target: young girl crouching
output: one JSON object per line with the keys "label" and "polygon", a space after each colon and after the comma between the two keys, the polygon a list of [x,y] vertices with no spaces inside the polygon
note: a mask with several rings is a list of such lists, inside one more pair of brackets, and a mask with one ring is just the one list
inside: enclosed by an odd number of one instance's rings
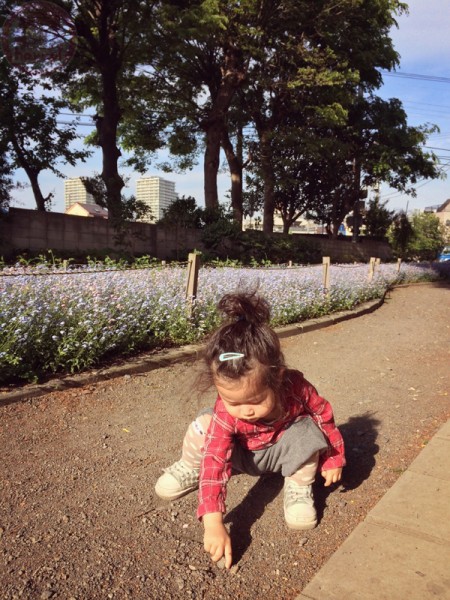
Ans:
{"label": "young girl crouching", "polygon": [[228,320],[209,337],[204,356],[209,383],[214,385],[218,394],[214,408],[203,410],[189,427],[184,439],[181,459],[166,469],[156,483],[155,490],[160,498],[173,500],[199,488],[199,501],[197,515],[204,525],[204,546],[214,562],[225,557],[225,566],[230,569],[232,562],[231,540],[223,522],[225,512],[226,486],[232,471],[258,476],[270,472],[281,472],[284,478],[284,517],[289,528],[300,530],[313,529],[318,522],[311,488],[319,465],[327,486],[340,481],[345,460],[342,436],[335,425],[331,406],[297,370],[288,369],[285,363],[278,336],[269,325],[270,311],[268,303],[256,293],[226,294],[218,304],[218,309]]}

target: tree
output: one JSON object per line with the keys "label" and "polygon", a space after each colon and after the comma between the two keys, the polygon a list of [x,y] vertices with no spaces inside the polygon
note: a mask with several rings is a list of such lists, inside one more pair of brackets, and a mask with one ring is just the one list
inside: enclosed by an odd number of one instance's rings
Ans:
{"label": "tree", "polygon": [[[176,153],[194,156],[203,143],[204,187],[205,206],[213,210],[218,208],[217,174],[220,164],[220,152],[224,134],[227,130],[227,116],[233,99],[245,80],[250,55],[246,47],[255,36],[251,26],[255,24],[261,4],[260,0],[247,0],[242,3],[232,3],[222,0],[212,2],[192,0],[184,2],[163,2],[159,15],[160,24],[156,58],[153,64],[152,76],[156,77],[161,99],[157,109],[167,115],[167,125],[176,135],[169,134],[169,147]],[[154,102],[151,95],[150,105]]]}
{"label": "tree", "polygon": [[408,218],[407,214],[403,211],[400,211],[395,217],[388,231],[388,239],[395,253],[400,257],[406,259],[408,258],[407,250],[414,236],[414,230],[411,223]]}
{"label": "tree", "polygon": [[405,212],[400,212],[396,216],[388,232],[388,239],[394,250],[397,255],[407,260],[434,260],[438,252],[445,245],[445,238],[444,229],[438,217],[433,213],[425,213],[415,212],[409,220]]}
{"label": "tree", "polygon": [[[242,221],[243,128],[252,118],[260,132],[260,146],[269,145],[275,122],[279,122],[277,111],[283,104],[281,100],[283,94],[292,99],[299,92],[288,93],[293,80],[298,79],[299,57],[309,60],[302,82],[311,78],[313,57],[319,54],[322,60],[322,79],[331,66],[326,59],[326,52],[311,49],[307,30],[314,30],[318,9],[308,1],[270,2],[263,0],[248,0],[238,3],[222,2],[183,2],[163,3],[160,15],[160,32],[159,49],[151,74],[156,78],[165,98],[158,106],[159,111],[173,115],[172,127],[178,131],[189,127],[191,136],[184,136],[191,143],[183,146],[190,152],[198,148],[198,134],[204,134],[204,179],[206,207],[214,209],[218,207],[217,180],[221,146],[225,152],[232,176],[231,199],[234,217],[238,224]],[[264,121],[262,103],[270,101],[270,95],[277,89],[281,89],[268,124]],[[266,162],[264,172],[268,183],[272,171],[270,163]],[[252,89],[257,75],[264,82],[256,89]],[[273,205],[266,210],[273,223]],[[282,79],[281,68],[284,63],[287,76]],[[263,161],[268,154],[264,149],[260,154]],[[314,96],[308,87],[309,97]],[[235,138],[236,148],[232,147]]]}
{"label": "tree", "polygon": [[354,204],[354,196],[355,176],[353,163],[346,160],[344,151],[341,156],[339,150],[341,146],[337,144],[335,149],[327,160],[326,156],[314,164],[317,170],[317,179],[312,184],[310,191],[314,195],[307,213],[308,218],[325,225],[326,233],[331,237],[337,237],[341,223]]}
{"label": "tree", "polygon": [[445,234],[443,226],[438,217],[434,213],[416,212],[412,216],[411,222],[414,234],[408,246],[409,257],[415,260],[435,260],[438,253],[445,244]]}
{"label": "tree", "polygon": [[[233,221],[242,229],[243,220],[245,211],[244,207],[243,170],[251,164],[253,152],[251,146],[247,143],[248,157],[245,161],[243,156],[244,148],[244,136],[243,129],[245,124],[246,118],[242,118],[243,111],[240,111],[241,119],[239,115],[234,115],[230,118],[236,127],[233,137],[231,135],[228,127],[223,130],[222,135],[221,145],[224,151],[227,161],[231,179],[231,187],[230,191],[231,199],[231,207],[233,214]],[[236,140],[233,146],[232,137]]]}
{"label": "tree", "polygon": [[[286,132],[284,136],[278,135],[272,140],[273,194],[275,206],[283,221],[283,232],[288,233],[290,228],[297,219],[303,215],[314,219],[327,226],[327,232],[332,233],[334,222],[340,219],[341,204],[348,204],[346,196],[353,180],[352,174],[347,172],[347,162],[339,157],[345,153],[338,140],[331,137],[327,139],[317,135],[318,131],[314,128],[304,129],[301,138],[298,137],[298,130],[294,126],[291,131]],[[247,185],[259,198],[262,206],[263,198],[263,182],[257,169],[259,164],[259,154],[255,151],[252,169],[255,176],[247,178]]]}
{"label": "tree", "polygon": [[[92,141],[102,149],[102,169],[101,176],[106,189],[106,204],[114,227],[120,228],[127,215],[126,207],[123,203],[122,190],[124,186],[123,178],[119,175],[118,162],[121,152],[118,143],[118,128],[124,118],[124,114],[134,100],[126,95],[134,86],[137,66],[142,60],[143,39],[143,23],[153,23],[153,15],[154,3],[135,0],[71,0],[69,8],[76,27],[78,39],[78,47],[76,55],[69,65],[69,69],[59,78],[59,82],[64,88],[66,93],[81,108],[92,107],[96,109],[95,121],[96,131]],[[149,36],[153,30],[151,26],[148,31]]]}
{"label": "tree", "polygon": [[[73,166],[79,161],[83,161],[91,154],[85,150],[70,149],[70,144],[78,139],[75,123],[63,126],[58,123],[60,112],[68,108],[70,104],[51,93],[50,83],[44,79],[35,77],[11,66],[4,57],[0,61],[0,129],[2,136],[4,151],[9,158],[10,165],[14,169],[22,168],[29,179],[38,210],[46,211],[54,194],[43,195],[39,182],[39,175],[47,169],[59,177],[65,177],[58,166],[59,161],[63,161]],[[37,89],[42,90],[40,98],[36,93]]]}
{"label": "tree", "polygon": [[365,212],[364,217],[364,222],[367,235],[380,238],[384,238],[394,218],[395,211],[387,209],[386,206],[388,202],[381,202],[378,194],[374,198],[369,200],[368,207]]}
{"label": "tree", "polygon": [[[378,68],[392,69],[399,58],[387,33],[395,22],[394,15],[405,7],[402,3],[394,1],[382,4],[377,0],[371,0],[357,5],[353,2],[283,2],[274,7],[268,25],[259,35],[259,52],[253,54],[243,92],[245,100],[245,113],[250,115],[256,130],[259,142],[258,165],[252,163],[253,169],[263,181],[264,232],[271,233],[273,226],[273,213],[279,200],[275,200],[278,177],[282,176],[279,148],[285,148],[285,141],[296,137],[296,157],[309,169],[310,161],[322,161],[324,157],[318,144],[314,150],[301,143],[305,138],[312,139],[314,130],[319,138],[324,127],[335,129],[337,124],[344,126],[348,121],[350,108],[359,89],[369,90],[382,83]],[[359,192],[355,171],[351,190],[346,193],[346,202],[351,209]],[[281,210],[286,216],[285,228],[295,212],[284,203]],[[283,202],[297,202],[286,192]],[[350,165],[358,154],[355,148]],[[299,195],[294,185],[293,195]],[[295,162],[290,155],[289,164]]]}
{"label": "tree", "polygon": [[[11,198],[10,193],[13,186],[12,173],[13,169],[7,157],[6,149],[0,147],[0,214],[7,211],[10,203]],[[3,144],[1,141],[0,143],[2,146]]]}
{"label": "tree", "polygon": [[427,125],[414,127],[407,124],[407,117],[400,100],[396,99],[383,100],[377,97],[373,96],[366,99],[361,99],[361,106],[356,108],[355,122],[359,132],[362,161],[362,168],[364,175],[362,182],[365,186],[375,185],[379,181],[385,181],[391,187],[408,194],[414,194],[413,186],[420,178],[438,178],[440,174],[435,155],[424,151],[423,148],[429,135],[437,131],[437,126]]}
{"label": "tree", "polygon": [[171,227],[178,227],[186,229],[200,229],[204,225],[203,216],[203,211],[201,208],[197,207],[195,198],[190,196],[187,197],[183,196],[170,204],[169,208],[165,209],[163,218],[158,223],[164,226]]}
{"label": "tree", "polygon": [[353,211],[353,229],[355,218],[355,211],[364,195],[364,188],[377,185],[382,181],[386,181],[391,187],[408,194],[415,195],[414,184],[421,178],[435,178],[441,176],[433,153],[424,152],[423,147],[429,134],[435,130],[430,126],[410,127],[407,123],[407,117],[400,101],[396,99],[385,101],[371,94],[366,97],[355,93],[353,103],[349,106],[347,123],[316,129],[317,142],[320,146],[320,151],[310,157],[320,166],[320,175],[315,175],[317,182],[325,193],[316,193],[317,201],[310,212],[310,216],[320,222],[326,223],[331,235],[337,236],[339,226],[349,212]]}

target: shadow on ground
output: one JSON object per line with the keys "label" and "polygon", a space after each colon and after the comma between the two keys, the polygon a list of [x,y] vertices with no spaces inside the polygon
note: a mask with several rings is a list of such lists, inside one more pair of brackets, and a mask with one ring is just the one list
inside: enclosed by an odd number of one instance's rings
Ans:
{"label": "shadow on ground", "polygon": [[233,561],[236,563],[240,560],[252,542],[251,529],[254,523],[262,516],[267,505],[273,501],[278,495],[282,489],[284,484],[284,478],[279,474],[268,474],[260,477],[256,483],[249,491],[241,503],[228,513],[225,518],[225,522],[230,524],[230,536],[232,540],[233,548]]}
{"label": "shadow on ground", "polygon": [[[346,462],[341,483],[339,484],[341,493],[358,488],[370,475],[376,463],[375,457],[379,450],[379,446],[376,442],[378,435],[378,428],[381,423],[371,411],[361,415],[352,417],[345,423],[338,426],[344,439],[346,454]],[[318,476],[314,485],[314,492],[319,521],[322,517],[326,506],[328,496],[335,491],[337,486],[323,487],[322,478]]]}
{"label": "shadow on ground", "polygon": [[[369,477],[375,464],[375,457],[379,450],[379,446],[376,442],[380,422],[371,412],[366,414],[350,418],[348,422],[339,426],[345,442],[347,463],[341,485],[341,493],[357,488]],[[284,483],[284,478],[279,474],[268,474],[259,478],[255,485],[251,488],[240,504],[227,514],[225,522],[230,524],[230,535],[232,540],[234,552],[234,561],[237,562],[242,558],[252,541],[251,529],[254,523],[262,516],[267,505],[275,499],[282,490]],[[327,503],[328,496],[335,491],[337,486],[324,487],[320,474],[318,474],[314,488],[315,500],[319,522],[323,516]]]}

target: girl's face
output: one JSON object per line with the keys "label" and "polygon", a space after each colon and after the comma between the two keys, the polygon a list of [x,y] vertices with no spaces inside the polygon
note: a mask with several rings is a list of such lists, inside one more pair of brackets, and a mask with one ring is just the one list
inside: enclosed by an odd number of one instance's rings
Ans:
{"label": "girl's face", "polygon": [[257,374],[251,372],[250,374],[237,380],[232,380],[221,378],[215,378],[215,385],[227,411],[233,418],[237,418],[249,422],[254,422],[260,420],[267,421],[271,421],[279,417],[281,413],[281,407],[272,389],[263,384]]}

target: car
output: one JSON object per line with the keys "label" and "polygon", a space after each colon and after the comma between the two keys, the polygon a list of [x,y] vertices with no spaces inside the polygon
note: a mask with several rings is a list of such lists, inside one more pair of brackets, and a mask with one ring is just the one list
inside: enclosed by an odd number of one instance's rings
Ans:
{"label": "car", "polygon": [[446,245],[439,254],[438,259],[439,262],[445,262],[450,261],[450,245]]}

